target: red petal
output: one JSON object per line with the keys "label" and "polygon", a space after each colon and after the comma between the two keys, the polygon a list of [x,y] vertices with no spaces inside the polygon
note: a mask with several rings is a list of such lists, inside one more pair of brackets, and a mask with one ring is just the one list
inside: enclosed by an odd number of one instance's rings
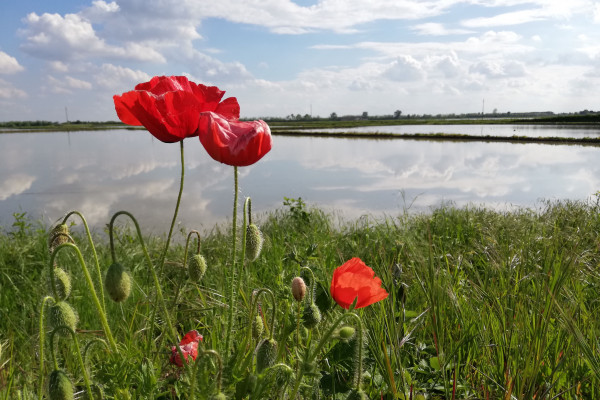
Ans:
{"label": "red petal", "polygon": [[182,346],[192,342],[196,342],[201,341],[203,340],[203,336],[199,334],[196,330],[192,330],[187,333],[184,336],[181,341],[180,344]]}
{"label": "red petal", "polygon": [[388,294],[381,286],[381,279],[375,276],[375,272],[362,261],[358,258],[353,258],[345,263],[334,271],[330,289],[331,294],[335,301],[343,308],[348,309],[357,297],[358,298],[355,308],[362,308],[386,298]]}
{"label": "red petal", "polygon": [[240,107],[236,98],[235,97],[231,97],[226,99],[217,106],[215,112],[230,120],[238,120],[240,115]]}
{"label": "red petal", "polygon": [[253,164],[262,158],[272,148],[272,141],[270,129],[264,121],[253,121],[247,122],[233,121],[229,121],[218,114],[211,112],[201,114],[199,125],[199,132],[200,140],[210,156],[217,161],[234,166],[247,166]]}

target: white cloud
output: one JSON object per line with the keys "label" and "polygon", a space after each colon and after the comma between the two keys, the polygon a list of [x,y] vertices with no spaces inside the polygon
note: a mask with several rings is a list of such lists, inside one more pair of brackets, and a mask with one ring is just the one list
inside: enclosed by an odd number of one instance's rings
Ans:
{"label": "white cloud", "polygon": [[392,62],[384,73],[384,76],[395,81],[415,81],[424,79],[425,75],[421,63],[409,55],[398,56],[398,58]]}
{"label": "white cloud", "polygon": [[58,14],[51,14],[45,13],[41,15],[31,13],[23,20],[28,26],[19,33],[26,38],[26,42],[22,45],[22,49],[33,56],[50,60],[63,61],[88,57],[104,57],[161,63],[166,61],[164,57],[154,49],[146,45],[130,42],[126,43],[121,47],[107,44],[105,40],[97,36],[91,23],[77,14],[66,14],[64,17]]}
{"label": "white cloud", "polygon": [[16,88],[8,82],[4,80],[0,79],[0,99],[13,99],[26,98],[27,96],[26,92],[22,90]]}
{"label": "white cloud", "polygon": [[98,72],[94,76],[95,81],[101,86],[116,92],[123,92],[131,90],[137,83],[144,82],[151,80],[151,76],[144,72],[139,70],[135,70],[128,68],[105,63],[100,68]]}
{"label": "white cloud", "polygon": [[600,24],[600,2],[596,2],[593,6],[593,19],[594,23]]}
{"label": "white cloud", "polygon": [[441,36],[450,35],[456,35],[473,33],[473,30],[457,29],[450,29],[446,28],[443,24],[437,23],[425,23],[414,26],[410,28],[418,33],[416,34],[423,35]]}
{"label": "white cloud", "polygon": [[15,174],[4,178],[0,183],[0,201],[5,200],[11,196],[20,194],[24,192],[29,189],[36,178],[32,176],[25,174]]}
{"label": "white cloud", "polygon": [[470,70],[471,73],[477,73],[490,78],[511,77],[522,77],[526,75],[526,71],[525,67],[522,63],[515,61],[481,61],[471,65]]}
{"label": "white cloud", "polygon": [[11,74],[22,71],[25,69],[18,63],[17,59],[1,51],[0,52],[0,74]]}

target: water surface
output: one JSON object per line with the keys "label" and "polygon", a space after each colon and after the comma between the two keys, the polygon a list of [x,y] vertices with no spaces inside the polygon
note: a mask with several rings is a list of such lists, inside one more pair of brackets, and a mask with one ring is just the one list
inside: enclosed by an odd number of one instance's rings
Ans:
{"label": "water surface", "polygon": [[[240,198],[252,196],[253,210],[259,213],[283,207],[283,197],[302,198],[308,205],[316,205],[346,218],[354,218],[366,214],[374,216],[397,215],[405,210],[426,211],[445,202],[452,202],[459,206],[473,204],[502,209],[518,206],[535,207],[540,199],[587,199],[600,189],[600,148],[594,146],[398,140],[379,140],[273,136],[273,150],[255,165],[240,168]],[[96,230],[101,230],[115,211],[128,210],[138,217],[143,229],[164,232],[168,229],[179,186],[179,144],[163,144],[144,131],[113,130],[102,131],[0,134],[0,226],[9,227],[13,222],[12,212],[26,212],[31,216],[53,223],[71,209],[81,210]],[[215,223],[230,221],[233,196],[233,168],[212,160],[206,153],[197,138],[185,139],[185,184],[179,222],[188,229],[210,229]]]}

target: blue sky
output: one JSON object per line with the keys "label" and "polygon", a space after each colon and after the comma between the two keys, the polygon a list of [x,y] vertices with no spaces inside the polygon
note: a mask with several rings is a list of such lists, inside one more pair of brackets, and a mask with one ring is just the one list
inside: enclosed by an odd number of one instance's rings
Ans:
{"label": "blue sky", "polygon": [[585,109],[600,111],[600,2],[583,0],[343,0],[210,0],[33,0],[0,2],[0,121],[37,119],[63,121],[66,106],[71,120],[116,120],[111,96],[133,89],[137,83],[149,80],[153,75],[185,75],[195,82],[218,86],[240,102],[243,117],[263,117],[310,113],[321,116],[368,113],[372,115],[392,114],[396,109],[406,114],[479,112],[484,98],[486,112],[531,111],[573,112]]}

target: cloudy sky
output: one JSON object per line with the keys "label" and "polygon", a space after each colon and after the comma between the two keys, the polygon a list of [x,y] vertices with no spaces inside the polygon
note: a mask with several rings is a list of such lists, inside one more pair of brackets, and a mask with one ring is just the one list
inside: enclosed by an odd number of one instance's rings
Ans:
{"label": "cloudy sky", "polygon": [[405,114],[479,112],[485,103],[485,111],[544,111],[565,112],[600,109],[600,1],[572,0],[207,0],[0,0],[0,121],[41,119],[64,122],[66,106],[71,120],[116,120],[111,95],[124,92],[155,75],[185,75],[197,82],[220,87],[239,100],[243,117],[285,116],[290,114],[337,115],[367,112],[372,115],[390,114],[399,109]]}

